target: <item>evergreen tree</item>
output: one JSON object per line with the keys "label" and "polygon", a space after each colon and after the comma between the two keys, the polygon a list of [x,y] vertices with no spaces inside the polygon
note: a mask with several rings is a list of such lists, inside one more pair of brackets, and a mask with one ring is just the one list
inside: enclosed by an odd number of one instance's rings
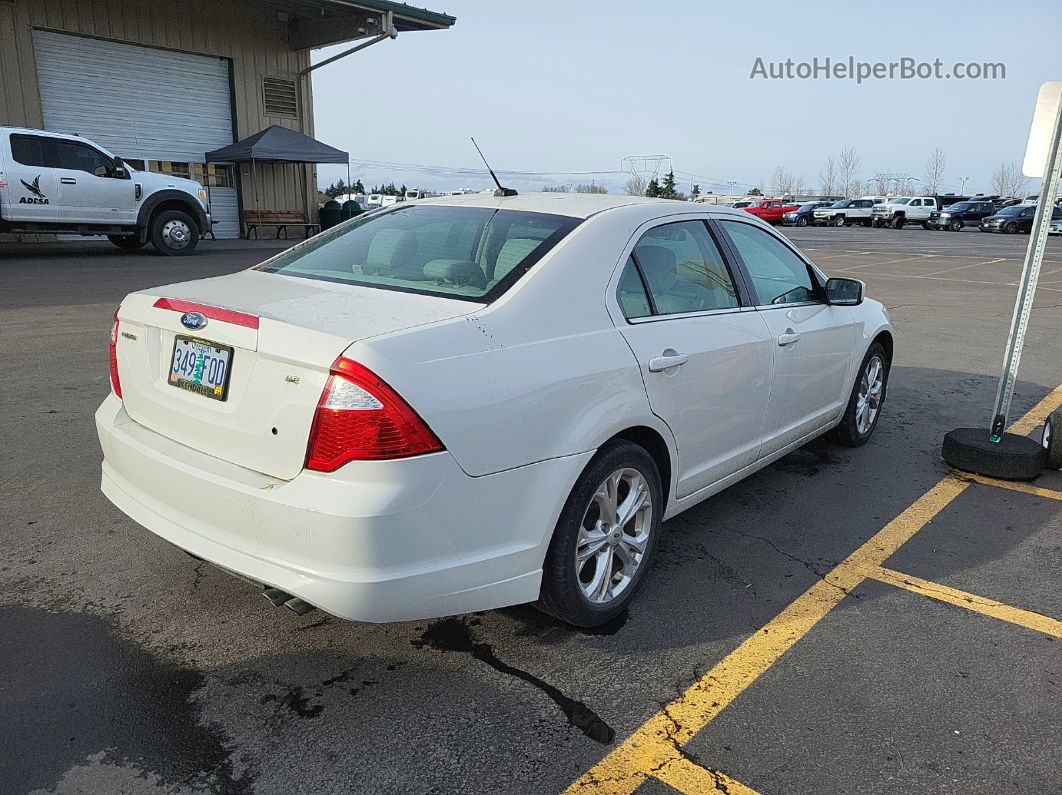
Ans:
{"label": "evergreen tree", "polygon": [[692,188],[690,196],[693,200],[700,196],[701,191],[699,185],[695,183]]}
{"label": "evergreen tree", "polygon": [[662,198],[673,199],[677,198],[675,179],[674,172],[670,170],[666,175],[663,183],[659,189],[659,196]]}
{"label": "evergreen tree", "polygon": [[645,192],[645,197],[657,198],[661,196],[661,188],[656,178],[650,179],[646,187]]}

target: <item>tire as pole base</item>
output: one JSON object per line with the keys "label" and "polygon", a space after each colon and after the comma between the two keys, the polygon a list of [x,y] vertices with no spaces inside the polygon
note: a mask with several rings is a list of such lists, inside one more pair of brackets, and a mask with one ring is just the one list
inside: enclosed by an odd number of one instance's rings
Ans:
{"label": "tire as pole base", "polygon": [[989,442],[989,432],[984,428],[958,428],[947,433],[942,444],[942,456],[948,464],[957,469],[1006,480],[1031,480],[1042,474],[1046,461],[1047,452],[1040,441],[1026,437],[1006,432],[998,443]]}

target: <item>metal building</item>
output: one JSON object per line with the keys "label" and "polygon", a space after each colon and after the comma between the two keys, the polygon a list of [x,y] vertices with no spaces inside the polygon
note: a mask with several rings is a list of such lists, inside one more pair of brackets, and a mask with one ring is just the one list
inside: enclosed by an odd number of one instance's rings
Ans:
{"label": "metal building", "polygon": [[[243,196],[251,197],[249,167],[205,163],[205,154],[276,123],[314,136],[310,50],[328,45],[362,39],[361,47],[400,32],[450,28],[456,20],[450,16],[386,0],[185,0],[165,3],[141,0],[0,0],[0,125],[23,126],[83,135],[130,161],[136,167],[195,179],[209,186],[217,237],[237,237]],[[258,173],[262,209],[299,210],[316,207],[316,171],[265,165]]]}

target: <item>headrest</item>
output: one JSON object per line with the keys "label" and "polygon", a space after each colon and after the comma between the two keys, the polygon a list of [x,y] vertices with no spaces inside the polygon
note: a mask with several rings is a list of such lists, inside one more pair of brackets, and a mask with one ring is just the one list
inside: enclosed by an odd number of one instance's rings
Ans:
{"label": "headrest", "polygon": [[476,263],[468,260],[442,259],[430,260],[423,267],[423,275],[428,280],[443,284],[451,284],[457,286],[470,286],[482,289],[487,283],[484,273]]}
{"label": "headrest", "polygon": [[363,271],[369,274],[390,274],[408,264],[416,254],[417,244],[415,235],[411,231],[393,228],[380,230],[373,238],[368,250]]}

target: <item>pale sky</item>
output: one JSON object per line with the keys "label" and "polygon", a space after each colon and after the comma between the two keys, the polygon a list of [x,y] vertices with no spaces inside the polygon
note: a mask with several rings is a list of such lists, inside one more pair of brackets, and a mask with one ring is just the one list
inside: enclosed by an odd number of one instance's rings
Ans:
{"label": "pale sky", "polygon": [[[452,30],[403,34],[313,72],[317,138],[351,153],[351,174],[368,184],[388,180],[433,190],[488,187],[489,176],[422,168],[481,169],[468,135],[474,135],[496,171],[535,172],[502,180],[521,190],[540,190],[543,185],[595,181],[618,193],[626,177],[618,173],[625,155],[670,155],[681,189],[728,191],[727,181],[757,186],[780,165],[816,187],[824,158],[850,145],[861,154],[863,180],[879,172],[905,172],[922,179],[930,151],[937,145],[946,151],[945,188],[957,192],[965,175],[967,192],[989,192],[991,173],[1003,162],[1021,164],[1039,84],[1062,79],[1062,3],[1057,0],[922,2],[915,0],[827,3],[762,0],[742,3],[681,0],[646,4],[617,0],[502,2],[487,0],[438,0],[427,7],[458,17]],[[756,59],[808,61],[821,59],[891,62],[908,56],[922,63],[939,58],[948,72],[955,62],[1003,62],[1007,78],[994,80],[806,80],[749,79]],[[321,185],[346,174],[342,167],[320,166]],[[318,61],[350,45],[315,52]]]}

